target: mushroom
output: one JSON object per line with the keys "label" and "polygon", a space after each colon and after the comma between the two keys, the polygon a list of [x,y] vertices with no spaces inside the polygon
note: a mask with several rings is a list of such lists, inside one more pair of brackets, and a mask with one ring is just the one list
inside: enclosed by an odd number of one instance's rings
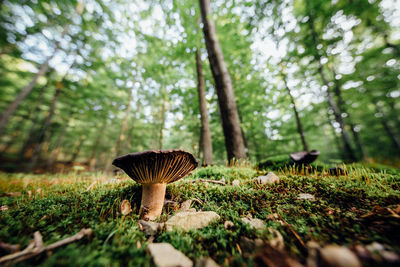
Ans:
{"label": "mushroom", "polygon": [[120,168],[125,171],[127,175],[137,182],[143,185],[141,205],[139,213],[142,219],[149,220],[154,220],[161,214],[166,190],[166,184],[174,182],[184,177],[197,167],[198,163],[194,156],[188,152],[181,150],[160,150],[156,151],[147,151],[128,154],[117,158],[111,163],[115,166]]}
{"label": "mushroom", "polygon": [[291,159],[295,162],[294,163],[301,165],[306,165],[310,164],[317,159],[320,153],[318,150],[313,150],[309,151],[301,151],[290,154]]}

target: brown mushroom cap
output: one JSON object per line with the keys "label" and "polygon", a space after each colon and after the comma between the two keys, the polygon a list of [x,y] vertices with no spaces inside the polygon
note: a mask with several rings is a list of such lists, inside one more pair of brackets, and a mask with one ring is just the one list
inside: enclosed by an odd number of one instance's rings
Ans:
{"label": "brown mushroom cap", "polygon": [[316,160],[320,153],[320,152],[316,150],[313,150],[308,152],[306,151],[301,151],[290,154],[291,159],[296,163],[298,164],[302,164],[306,165],[311,163]]}
{"label": "brown mushroom cap", "polygon": [[194,156],[190,153],[183,150],[158,150],[156,151],[147,151],[128,154],[114,159],[113,165],[122,169],[126,172],[127,175],[137,182],[143,184],[172,183],[184,177],[197,167],[198,163]]}

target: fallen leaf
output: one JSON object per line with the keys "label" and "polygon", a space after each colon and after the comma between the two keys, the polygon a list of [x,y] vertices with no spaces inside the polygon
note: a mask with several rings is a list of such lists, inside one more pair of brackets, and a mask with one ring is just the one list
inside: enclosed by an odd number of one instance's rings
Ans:
{"label": "fallen leaf", "polygon": [[125,216],[126,215],[127,215],[132,212],[131,205],[129,201],[125,199],[125,200],[122,201],[120,205],[120,210],[121,214]]}

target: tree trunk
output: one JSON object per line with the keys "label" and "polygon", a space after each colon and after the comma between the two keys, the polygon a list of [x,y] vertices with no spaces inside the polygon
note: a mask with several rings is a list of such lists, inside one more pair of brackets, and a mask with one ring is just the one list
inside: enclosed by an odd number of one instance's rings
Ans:
{"label": "tree trunk", "polygon": [[285,86],[291,101],[293,108],[297,125],[298,132],[300,136],[303,147],[303,150],[308,152],[309,150],[309,148],[305,138],[305,134],[304,133],[303,128],[298,111],[296,105],[293,95],[292,96],[291,91],[287,83],[286,76],[282,70],[282,75],[284,83]]}
{"label": "tree trunk", "polygon": [[72,163],[73,164],[76,160],[82,148],[82,144],[86,138],[86,136],[84,135],[82,135],[79,140],[76,144],[75,148],[70,160],[69,159],[69,163]]}
{"label": "tree trunk", "polygon": [[131,105],[131,104],[133,97],[133,90],[131,89],[129,89],[129,95],[127,104],[125,112],[125,116],[123,122],[122,121],[121,131],[119,136],[118,141],[116,145],[116,156],[120,156],[121,150],[121,146],[123,145],[125,138],[125,133],[128,123],[130,115]]}
{"label": "tree trunk", "polygon": [[43,94],[48,85],[48,81],[43,87],[41,87],[39,92],[38,97],[35,102],[35,107],[32,113],[30,113],[36,117],[33,120],[32,125],[29,131],[28,136],[24,143],[19,152],[19,157],[22,161],[23,160],[28,149],[30,147],[34,144],[33,143],[37,142],[38,134],[37,135],[39,120],[40,122],[39,117],[40,107],[42,103],[43,98]]}
{"label": "tree trunk", "polygon": [[42,149],[43,144],[47,133],[47,131],[51,123],[53,116],[55,112],[55,109],[57,102],[62,90],[62,82],[61,85],[57,85],[56,89],[54,93],[53,98],[51,102],[49,112],[46,117],[37,142],[34,148],[34,150],[28,169],[30,171],[34,169],[40,156]]}
{"label": "tree trunk", "polygon": [[208,118],[207,107],[207,103],[205,95],[205,83],[200,53],[199,49],[197,49],[196,54],[196,64],[198,84],[198,89],[199,101],[201,120],[201,145],[203,152],[203,166],[211,165],[213,164],[212,145],[211,132]]}
{"label": "tree trunk", "polygon": [[244,143],[240,127],[234,94],[231,79],[226,65],[224,59],[221,47],[217,38],[216,30],[214,22],[211,19],[211,13],[210,0],[199,0],[202,18],[204,35],[210,64],[216,87],[221,115],[223,129],[228,160],[245,158],[245,152]]}
{"label": "tree trunk", "polygon": [[160,150],[162,149],[163,145],[163,131],[165,126],[166,116],[166,107],[165,100],[163,100],[163,104],[162,102],[160,117],[161,115],[161,121],[159,131],[159,143],[158,145]]}
{"label": "tree trunk", "polygon": [[327,80],[323,71],[323,66],[321,62],[321,57],[317,49],[319,42],[317,34],[315,28],[312,15],[310,13],[308,23],[310,27],[314,44],[314,47],[316,51],[315,56],[316,60],[318,64],[318,71],[321,77],[323,83],[326,88],[326,95],[328,104],[330,108],[333,112],[335,117],[336,122],[338,123],[341,130],[341,134],[345,149],[346,153],[346,159],[352,161],[356,161],[356,157],[352,148],[350,138],[345,127],[345,125],[339,109],[334,100],[331,94],[329,85]]}
{"label": "tree trunk", "polygon": [[102,123],[99,128],[98,134],[93,144],[91,155],[90,155],[88,163],[90,171],[94,171],[95,169],[97,155],[97,151],[100,144],[101,138],[103,135],[104,130],[106,125],[106,123]]}
{"label": "tree trunk", "polygon": [[[10,104],[3,113],[0,118],[0,136],[2,136],[4,130],[10,118],[22,102],[29,94],[34,88],[37,83],[37,80],[46,73],[49,67],[49,61],[53,58],[60,47],[60,42],[56,42],[52,55],[48,57],[44,63],[41,66],[39,70],[32,79],[29,84],[24,87],[20,92],[16,98]],[[61,38],[63,38],[68,30],[69,24],[65,25],[61,34]]]}
{"label": "tree trunk", "polygon": [[388,120],[385,119],[384,112],[381,107],[377,104],[377,101],[375,101],[375,105],[377,112],[381,113],[383,116],[381,120],[381,123],[386,132],[400,156],[400,140],[393,129]]}
{"label": "tree trunk", "polygon": [[[349,124],[351,132],[352,132],[354,140],[361,158],[367,161],[369,161],[368,153],[365,147],[362,143],[361,138],[358,132],[356,131],[354,123],[351,120],[350,115],[347,111],[346,105],[344,100],[342,96],[341,89],[339,82],[336,79],[335,82],[334,91],[338,101],[338,107],[340,111],[341,114],[346,112],[347,116],[347,120]],[[334,78],[336,76],[336,72],[333,70],[333,74]]]}
{"label": "tree trunk", "polygon": [[24,87],[20,92],[13,102],[11,102],[1,116],[0,121],[0,137],[3,133],[5,128],[10,118],[22,102],[34,88],[36,84],[38,79],[46,73],[49,67],[49,62],[52,58],[54,56],[55,52],[54,52],[52,56],[48,57],[44,63],[41,66],[39,70],[32,79],[29,84]]}

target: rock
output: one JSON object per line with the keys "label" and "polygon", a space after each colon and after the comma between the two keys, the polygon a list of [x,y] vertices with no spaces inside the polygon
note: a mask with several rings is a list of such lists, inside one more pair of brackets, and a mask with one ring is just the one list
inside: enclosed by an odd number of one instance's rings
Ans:
{"label": "rock", "polygon": [[220,219],[220,216],[216,213],[212,211],[203,211],[199,212],[180,212],[171,217],[166,223],[166,227],[168,231],[175,229],[180,229],[185,231],[189,231],[189,230],[202,228],[208,225],[212,222]]}
{"label": "rock", "polygon": [[320,246],[317,242],[313,241],[308,241],[306,244],[307,249],[308,251],[308,255],[306,261],[306,266],[309,267],[318,267],[318,261],[319,261],[318,257],[318,253],[321,247]]}
{"label": "rock", "polygon": [[353,252],[349,249],[348,248],[335,245],[327,245],[320,250],[321,262],[323,266],[338,267],[361,267],[361,264],[359,260]]}
{"label": "rock", "polygon": [[167,243],[152,243],[148,245],[147,249],[150,253],[156,266],[161,267],[170,267],[175,266],[188,267],[192,267],[193,265],[192,261],[181,252],[175,249],[171,244]]}
{"label": "rock", "polygon": [[0,211],[7,211],[9,208],[9,206],[5,205],[4,205],[0,207]]}
{"label": "rock", "polygon": [[268,228],[269,233],[270,233],[272,238],[266,242],[270,245],[270,246],[276,249],[281,251],[284,250],[285,244],[284,246],[284,241],[283,237],[280,232],[275,229],[271,228]]}
{"label": "rock", "polygon": [[203,257],[199,258],[196,262],[196,263],[195,267],[218,267],[221,265],[219,265],[211,258],[209,257],[205,258],[207,257]]}
{"label": "rock", "polygon": [[232,185],[235,186],[239,186],[240,185],[240,181],[236,179],[232,181]]}
{"label": "rock", "polygon": [[243,236],[242,236],[239,241],[241,249],[245,252],[253,252],[258,248],[264,245],[264,241],[263,240],[258,238],[256,239],[251,239],[247,237]]}
{"label": "rock", "polygon": [[254,228],[258,230],[262,230],[266,228],[263,220],[258,219],[256,218],[252,218],[245,217],[241,218],[242,222],[249,225]]}
{"label": "rock", "polygon": [[374,242],[366,246],[366,248],[369,252],[374,253],[378,253],[384,250],[385,250],[385,249],[384,245],[381,244],[377,242]]}
{"label": "rock", "polygon": [[150,221],[140,220],[139,219],[139,224],[141,228],[141,230],[145,232],[146,234],[150,235],[154,235],[164,227],[164,224],[162,223],[158,223]]}
{"label": "rock", "polygon": [[297,198],[297,199],[302,200],[304,200],[315,201],[315,197],[311,194],[307,193],[300,193]]}
{"label": "rock", "polygon": [[192,200],[188,199],[190,200],[187,200],[181,203],[180,210],[181,211],[187,211],[189,210],[192,203]]}
{"label": "rock", "polygon": [[[391,263],[400,263],[400,255],[399,255],[392,251],[382,251],[380,254],[380,255],[384,261]],[[399,266],[398,264],[397,266]]]}
{"label": "rock", "polygon": [[225,221],[224,223],[224,227],[225,229],[229,229],[234,227],[234,223],[233,222],[228,220],[229,221]]}
{"label": "rock", "polygon": [[273,172],[269,172],[266,176],[260,176],[253,179],[256,183],[261,184],[263,185],[268,183],[271,184],[276,183],[280,181],[279,177],[274,173]]}

